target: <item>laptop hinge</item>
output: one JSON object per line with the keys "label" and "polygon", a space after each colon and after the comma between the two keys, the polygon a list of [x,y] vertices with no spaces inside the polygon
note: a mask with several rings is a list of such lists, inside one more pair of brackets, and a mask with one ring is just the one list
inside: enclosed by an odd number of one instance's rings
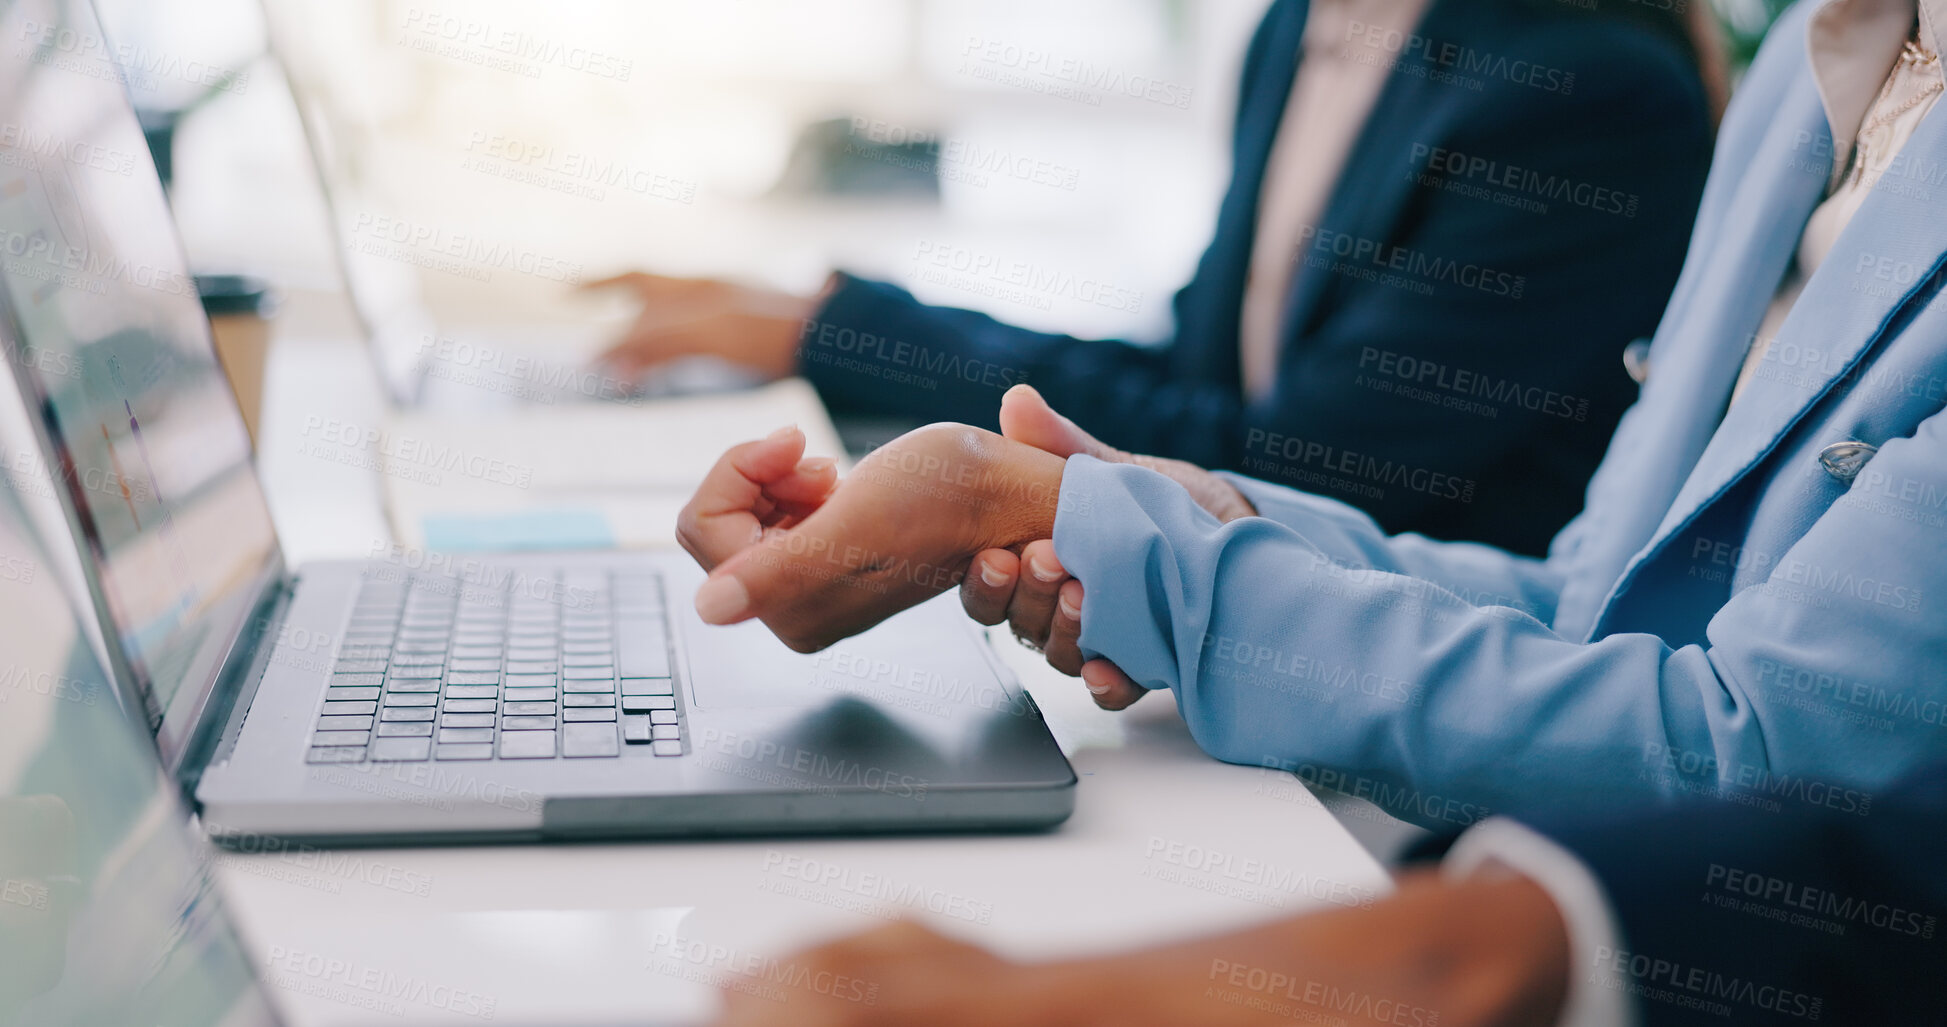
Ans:
{"label": "laptop hinge", "polygon": [[201,775],[208,766],[228,760],[273,655],[295,588],[296,576],[286,576],[262,593],[217,675],[208,704],[174,772],[189,808],[198,809],[194,796]]}

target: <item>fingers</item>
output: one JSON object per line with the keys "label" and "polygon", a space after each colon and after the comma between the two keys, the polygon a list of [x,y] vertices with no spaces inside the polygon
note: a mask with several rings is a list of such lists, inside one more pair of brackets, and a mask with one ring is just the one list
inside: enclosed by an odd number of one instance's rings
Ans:
{"label": "fingers", "polygon": [[896,920],[826,944],[813,952],[813,956],[822,955],[826,961],[858,964],[874,959],[895,958],[912,954],[917,950],[948,947],[959,948],[964,947],[920,923],[906,920]]}
{"label": "fingers", "polygon": [[633,381],[654,367],[679,358],[710,352],[715,338],[709,331],[696,329],[693,320],[676,323],[644,313],[623,340],[604,352],[594,361],[597,365]]}
{"label": "fingers", "polygon": [[639,386],[649,370],[678,356],[662,345],[653,332],[644,331],[638,324],[624,339],[605,350],[590,362],[591,369],[614,376],[634,387]]}
{"label": "fingers", "polygon": [[760,538],[765,522],[778,508],[778,500],[800,505],[828,493],[836,481],[835,465],[814,460],[801,462],[806,437],[794,426],[780,429],[765,439],[733,447],[716,463],[678,517],[677,536],[679,543],[707,569]]}
{"label": "fingers", "polygon": [[1115,458],[1116,451],[1100,442],[1054,410],[1033,386],[1022,384],[1009,389],[1002,399],[999,421],[1005,437],[1065,458],[1080,453],[1107,460]]}
{"label": "fingers", "polygon": [[645,299],[663,298],[695,292],[714,284],[710,281],[657,275],[639,271],[631,271],[583,283],[578,287],[583,290],[595,290],[619,287],[629,287]]}
{"label": "fingers", "polygon": [[[875,576],[879,566],[874,553],[849,539],[875,537],[871,526],[842,515],[813,515],[788,530],[762,531],[755,544],[744,546],[718,563],[694,596],[696,614],[708,625],[727,625],[760,618],[785,645],[803,654],[815,651],[864,630],[920,599],[906,596],[900,579],[889,582]],[[928,596],[952,586],[944,582],[924,595]]]}
{"label": "fingers", "polygon": [[1080,453],[1105,461],[1137,464],[1167,476],[1184,487],[1205,509],[1224,522],[1256,515],[1255,508],[1237,488],[1203,469],[1182,461],[1128,453],[1100,442],[1054,410],[1033,387],[1021,383],[1003,395],[999,419],[1004,437],[1065,458]]}
{"label": "fingers", "polygon": [[705,624],[726,625],[760,618],[786,646],[800,653],[817,652],[839,640],[864,631],[891,615],[952,586],[943,579],[934,587],[880,576],[878,563],[865,548],[847,539],[872,532],[850,532],[846,517],[818,514],[786,531],[765,531],[757,543],[739,550],[718,564],[695,595],[695,609]]}
{"label": "fingers", "polygon": [[961,586],[962,604],[968,615],[981,624],[996,625],[1006,619],[1008,606],[1014,594],[1016,581],[1021,571],[1019,558],[1010,551],[997,549],[984,551],[976,555]]}
{"label": "fingers", "polygon": [[[1017,613],[1016,633],[1044,646],[1044,655],[1054,669],[1071,676],[1078,675],[1084,661],[1079,648],[1080,616],[1084,593],[1081,583],[1065,576],[1065,569],[1058,572],[1052,590],[1054,597],[1052,611],[1043,621],[1035,609],[1052,587],[1026,570],[1025,561],[1006,550],[987,550],[976,556],[961,587],[962,606],[979,623],[993,625]],[[1060,566],[1049,543],[1042,542],[1027,547],[1045,571],[1053,571]],[[1045,636],[1038,636],[1032,628],[1036,623],[1045,625]],[[1031,580],[1025,585],[1021,580],[1025,574]]]}
{"label": "fingers", "polygon": [[[1080,582],[1066,576],[1049,542],[1042,542],[1029,545],[1023,556],[1033,556],[1043,571],[1056,574],[1052,585],[1035,577],[1026,567],[1025,560],[1006,550],[986,550],[975,557],[961,588],[962,603],[968,614],[980,623],[992,625],[1018,614],[1013,626],[1019,635],[1044,646],[1044,655],[1053,668],[1072,677],[1079,674],[1083,661],[1079,647],[1080,615],[1085,590]],[[1054,597],[1051,612],[1042,620],[1037,608],[1051,590]],[[1044,625],[1045,636],[1036,634],[1036,624]],[[1021,579],[1025,574],[1030,580],[1024,585]]]}
{"label": "fingers", "polygon": [[1016,635],[1036,645],[1046,647],[1056,603],[1056,592],[1068,574],[1056,555],[1052,540],[1044,539],[1029,543],[1022,551],[1021,568],[1008,609],[1010,625]]}
{"label": "fingers", "polygon": [[725,287],[721,283],[705,279],[681,279],[636,272],[629,272],[581,284],[582,291],[626,287],[642,304],[642,310],[622,340],[597,357],[593,365],[634,382],[652,367],[684,356],[711,352],[712,334],[694,327],[721,302]]}
{"label": "fingers", "polygon": [[765,485],[764,496],[775,504],[776,512],[772,519],[766,521],[766,527],[789,527],[818,508],[837,486],[839,480],[835,459],[828,457],[815,457],[801,460],[792,472]]}
{"label": "fingers", "polygon": [[1057,601],[1049,638],[1044,650],[1047,661],[1054,669],[1071,676],[1079,675],[1084,662],[1078,643],[1081,627],[1080,618],[1084,593],[1083,585],[1077,580],[1071,578],[1061,584],[1057,594]]}
{"label": "fingers", "polygon": [[631,271],[584,282],[577,287],[582,290],[594,290],[633,285],[638,279],[648,277],[645,273],[637,271]]}
{"label": "fingers", "polygon": [[1115,711],[1125,709],[1147,694],[1147,690],[1138,685],[1110,661],[1097,658],[1082,665],[1080,675],[1097,705],[1104,709]]}
{"label": "fingers", "polygon": [[615,376],[632,384],[637,384],[641,369],[638,358],[632,353],[637,341],[632,334],[613,344],[590,360],[587,365],[590,370]]}
{"label": "fingers", "polygon": [[[940,424],[919,429],[869,455],[816,509],[786,531],[765,531],[761,540],[719,561],[696,596],[696,611],[707,623],[723,625],[759,618],[788,648],[812,653],[963,583],[973,558],[984,550],[1041,540],[1040,573],[1062,574],[1052,552],[1052,511],[1044,504],[990,502],[988,496],[1052,495],[1059,485],[1061,459],[962,425]],[[1052,611],[1055,582],[1049,581],[1043,606]],[[754,515],[744,513],[733,521],[748,531]],[[715,546],[718,541],[698,533],[698,548]],[[1046,637],[1045,622],[1035,635]]]}

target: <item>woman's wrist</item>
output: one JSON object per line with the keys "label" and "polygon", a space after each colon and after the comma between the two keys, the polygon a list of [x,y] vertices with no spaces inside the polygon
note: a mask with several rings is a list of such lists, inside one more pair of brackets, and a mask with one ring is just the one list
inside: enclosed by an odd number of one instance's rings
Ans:
{"label": "woman's wrist", "polygon": [[1053,537],[1067,461],[1061,457],[984,432],[994,451],[990,458],[991,473],[984,475],[982,502],[989,514],[985,519],[988,537],[980,549],[1008,549],[1018,553],[1027,543]]}

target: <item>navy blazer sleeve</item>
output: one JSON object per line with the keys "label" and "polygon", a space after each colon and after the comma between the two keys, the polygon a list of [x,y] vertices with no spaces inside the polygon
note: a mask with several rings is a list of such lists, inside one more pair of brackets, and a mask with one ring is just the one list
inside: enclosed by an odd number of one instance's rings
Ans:
{"label": "navy blazer sleeve", "polygon": [[[1175,379],[1170,349],[1026,330],[972,311],[923,304],[898,286],[843,274],[800,340],[800,370],[835,412],[890,413],[927,421],[951,420],[997,430],[998,397],[1014,384],[1035,384],[1060,409],[1107,442],[1150,453],[1103,423],[1113,412],[1140,408],[1148,418],[1187,418],[1190,432],[1235,415],[1238,388]],[[1273,49],[1294,46],[1303,24],[1304,4],[1277,0],[1255,32],[1244,59],[1235,136],[1239,150],[1267,149],[1295,64],[1274,58]],[[1204,256],[1191,283],[1175,294],[1174,309],[1179,329],[1238,312],[1224,309],[1219,294],[1242,289],[1224,236],[1248,218],[1255,203],[1255,175],[1245,173],[1251,156],[1240,152],[1237,172],[1220,214],[1219,237]],[[1231,348],[1236,346],[1234,319],[1228,327]]]}
{"label": "navy blazer sleeve", "polygon": [[1798,1024],[1947,1024],[1947,947],[1939,937],[1939,918],[1947,905],[1947,764],[1877,795],[1869,808],[1850,813],[1828,808],[1809,813],[1754,805],[1698,805],[1649,815],[1553,822],[1545,816],[1520,818],[1578,855],[1602,884],[1624,935],[1616,951],[1594,953],[1594,965],[1573,968],[1579,978],[1628,991],[1645,1025]]}
{"label": "navy blazer sleeve", "polygon": [[[1349,161],[1313,251],[1329,258],[1334,239],[1372,240],[1381,255],[1493,270],[1516,294],[1424,275],[1404,286],[1383,267],[1312,268],[1302,322],[1288,327],[1275,394],[1254,403],[1243,397],[1239,379],[1237,321],[1255,216],[1257,174],[1246,174],[1251,126],[1275,119],[1290,81],[1255,44],[1240,104],[1237,176],[1198,274],[1176,297],[1177,335],[1159,349],[1022,330],[978,313],[927,306],[896,286],[846,278],[806,333],[802,369],[833,407],[994,426],[999,393],[1021,380],[1037,386],[1062,411],[1110,444],[1273,480],[1340,498],[1366,510],[1386,529],[1484,541],[1536,554],[1581,505],[1582,491],[1634,389],[1620,365],[1625,344],[1652,331],[1675,280],[1701,189],[1711,141],[1708,107],[1695,74],[1672,45],[1638,30],[1591,21],[1507,18],[1468,30],[1499,35],[1496,46],[1575,73],[1569,93],[1491,80],[1481,92],[1420,82],[1394,83]],[[1431,165],[1441,152],[1495,162],[1503,187]],[[1495,383],[1489,410],[1444,402],[1456,378]],[[1600,204],[1545,194],[1544,180],[1604,191]],[[1445,375],[1432,391],[1409,391],[1401,366]],[[1528,192],[1504,187],[1510,176],[1530,175]],[[1508,400],[1508,387],[1547,401]],[[1526,195],[1546,211],[1510,205]]]}

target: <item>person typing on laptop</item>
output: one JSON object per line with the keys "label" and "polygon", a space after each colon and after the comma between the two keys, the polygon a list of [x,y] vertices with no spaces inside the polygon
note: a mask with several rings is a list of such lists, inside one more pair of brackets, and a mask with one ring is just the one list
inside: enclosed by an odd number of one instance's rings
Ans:
{"label": "person typing on laptop", "polygon": [[[1686,272],[1650,350],[1648,382],[1592,483],[1586,508],[1541,559],[1381,531],[1370,518],[1337,501],[1176,463],[1132,462],[1061,425],[1025,390],[1012,396],[1002,422],[1057,452],[961,425],[932,425],[871,454],[842,483],[798,464],[789,437],[733,450],[685,514],[684,542],[713,572],[695,599],[706,622],[761,620],[796,649],[818,649],[945,585],[913,568],[974,569],[973,604],[989,614],[1023,556],[1030,569],[1007,600],[1018,630],[1082,673],[1106,706],[1169,688],[1200,746],[1223,761],[1287,768],[1378,801],[1400,818],[1428,823],[1427,796],[1494,811],[1538,804],[1649,802],[1699,792],[1866,811],[1875,792],[1935,755],[1947,685],[1947,623],[1933,607],[1947,578],[1947,420],[1938,383],[1947,377],[1947,231],[1922,182],[1947,159],[1947,120],[1930,113],[1941,90],[1938,1],[1871,4],[1832,0],[1782,18],[1732,103]],[[1069,575],[1066,604],[1037,580]]]}
{"label": "person typing on laptop", "polygon": [[[1537,0],[1281,0],[1271,6],[1246,57],[1232,153],[1235,173],[1196,277],[1176,296],[1174,338],[1162,348],[1026,330],[975,312],[925,305],[897,286],[838,273],[820,298],[803,298],[722,282],[621,275],[645,303],[639,322],[606,359],[626,377],[659,363],[697,354],[723,357],[769,378],[804,375],[835,412],[993,425],[997,396],[1015,382],[1033,382],[1083,426],[1115,445],[1301,485],[1346,499],[1390,530],[1482,541],[1537,555],[1570,515],[1634,386],[1623,369],[1625,347],[1651,330],[1673,284],[1709,158],[1716,45],[1705,7],[1558,4]],[[1309,443],[1357,452],[1377,463],[1416,469],[1417,482],[1349,470],[1314,450],[1311,458],[1268,466],[1288,445]],[[1460,73],[1455,53],[1485,72]]]}

